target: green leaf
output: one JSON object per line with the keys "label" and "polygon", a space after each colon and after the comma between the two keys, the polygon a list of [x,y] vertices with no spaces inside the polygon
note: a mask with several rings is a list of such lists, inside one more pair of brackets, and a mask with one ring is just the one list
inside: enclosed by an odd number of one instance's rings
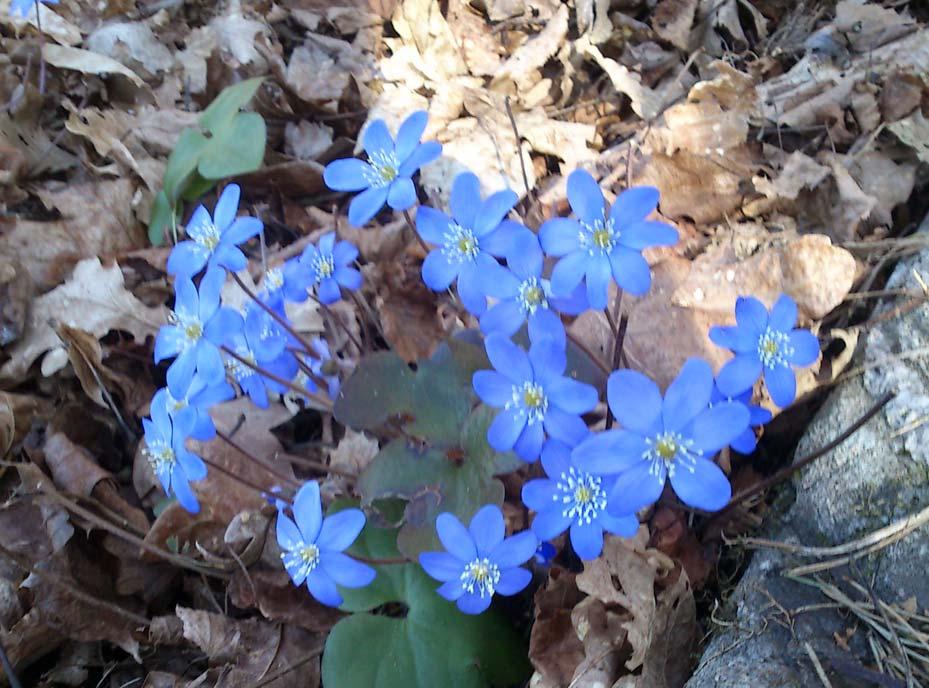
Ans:
{"label": "green leaf", "polygon": [[215,133],[230,121],[239,111],[245,105],[250,101],[263,80],[263,77],[256,77],[225,88],[201,114],[199,120],[200,125],[207,130]]}
{"label": "green leaf", "polygon": [[203,178],[195,171],[189,179],[186,187],[183,192],[181,198],[186,201],[194,201],[199,199],[211,190],[216,184],[216,180],[208,180]]}
{"label": "green leaf", "polygon": [[169,201],[175,203],[180,197],[183,192],[189,177],[196,170],[200,156],[209,141],[204,135],[194,129],[188,128],[183,130],[174,149],[169,157],[164,176],[163,189]]}
{"label": "green leaf", "polygon": [[166,231],[172,227],[172,218],[174,214],[174,208],[167,198],[164,191],[160,191],[156,196],[153,206],[148,231],[148,237],[153,246],[160,246],[164,241]]}
{"label": "green leaf", "polygon": [[407,499],[403,523],[396,543],[405,556],[413,558],[424,551],[440,548],[434,526],[437,515],[448,510],[466,523],[480,507],[486,504],[502,505],[504,498],[504,486],[495,476],[513,470],[523,464],[510,453],[500,455],[490,447],[486,439],[486,432],[494,414],[490,409],[479,405],[465,420],[458,431],[456,446],[450,449],[422,448],[403,439],[396,439],[386,445],[359,476],[358,487],[365,505],[370,507],[375,501],[390,498]]}
{"label": "green leaf", "polygon": [[197,170],[202,177],[215,180],[246,173],[259,169],[263,161],[266,142],[266,124],[259,113],[238,113],[230,120],[223,123],[213,131],[213,136],[201,154]]}
{"label": "green leaf", "polygon": [[374,429],[382,425],[389,417],[402,414],[410,407],[413,387],[414,374],[406,363],[392,352],[377,352],[361,359],[353,374],[342,384],[339,396],[334,403],[334,416],[340,423],[358,431]]}
{"label": "green leaf", "polygon": [[[378,576],[369,587],[353,590],[342,589],[345,611],[365,612],[393,603],[407,607],[406,617],[383,616],[359,612],[341,621],[330,631],[322,661],[323,684],[342,688],[406,688],[410,686],[464,686],[477,688],[516,685],[528,676],[527,648],[505,617],[492,609],[479,616],[466,616],[435,592],[439,584],[427,576],[419,566],[412,564],[377,565]],[[348,553],[374,558],[397,557],[397,551],[393,543],[397,531],[366,527],[358,541]]]}

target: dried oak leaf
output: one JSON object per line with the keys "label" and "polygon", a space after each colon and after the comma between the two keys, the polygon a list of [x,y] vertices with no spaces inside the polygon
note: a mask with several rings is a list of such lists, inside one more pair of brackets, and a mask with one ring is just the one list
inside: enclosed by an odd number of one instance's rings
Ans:
{"label": "dried oak leaf", "polygon": [[572,609],[585,597],[576,587],[575,574],[559,569],[553,569],[545,586],[538,589],[535,595],[535,614],[530,636],[529,657],[535,669],[545,681],[552,685],[563,686],[570,683],[576,669],[584,659],[584,647],[572,624]]}
{"label": "dried oak leaf", "polygon": [[89,258],[79,262],[70,278],[62,285],[35,300],[23,337],[7,350],[10,359],[0,369],[0,380],[20,380],[35,360],[47,352],[59,352],[43,362],[42,373],[48,377],[67,363],[67,355],[54,328],[54,323],[60,321],[72,327],[78,327],[100,338],[113,329],[127,332],[140,341],[155,333],[167,320],[167,310],[163,307],[147,307],[125,288],[122,274],[118,265],[104,266],[98,258]]}
{"label": "dried oak leaf", "polygon": [[682,50],[688,50],[690,32],[699,0],[661,0],[655,8],[651,20],[654,31],[662,38]]}
{"label": "dried oak leaf", "polygon": [[[235,620],[227,616],[177,606],[176,613],[183,624],[183,636],[196,645],[206,654],[212,668],[221,669],[215,679],[222,688],[243,688],[253,685],[283,669],[291,668],[300,663],[300,669],[283,673],[273,684],[280,688],[300,688],[319,685],[319,655],[322,649],[322,638],[298,627],[269,623],[254,619]],[[305,658],[317,654],[309,662]]]}
{"label": "dried oak leaf", "polygon": [[326,633],[343,616],[338,610],[318,603],[308,592],[305,587],[296,587],[284,570],[251,569],[247,575],[239,568],[234,573],[228,589],[231,601],[237,607],[241,609],[257,608],[266,619],[294,625],[315,633]]}
{"label": "dried oak leaf", "polygon": [[401,257],[401,262],[385,268],[381,289],[377,297],[376,307],[386,339],[396,353],[408,363],[430,357],[435,349],[448,335],[437,312],[436,295],[425,286],[419,276],[419,268],[411,265]]}

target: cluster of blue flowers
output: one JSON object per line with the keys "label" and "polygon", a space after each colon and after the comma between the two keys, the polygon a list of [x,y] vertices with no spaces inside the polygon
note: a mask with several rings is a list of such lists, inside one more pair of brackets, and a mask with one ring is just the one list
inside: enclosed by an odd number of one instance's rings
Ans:
{"label": "cluster of blue flowers", "polygon": [[[509,217],[519,197],[507,189],[482,198],[478,177],[466,172],[454,179],[447,212],[422,205],[416,211],[415,230],[432,247],[421,266],[424,283],[436,292],[454,287],[462,306],[478,319],[492,369],[475,372],[472,386],[483,403],[499,410],[488,430],[487,441],[497,451],[511,451],[530,464],[540,458],[545,477],[524,484],[522,502],[535,513],[530,529],[507,538],[503,512],[495,505],[482,506],[466,528],[454,514],[442,513],[434,525],[445,552],[423,552],[419,564],[441,584],[437,592],[468,614],[485,611],[494,594],[515,595],[529,584],[528,560],[547,561],[555,554],[549,541],[568,531],[573,550],[585,561],[600,556],[605,532],[628,537],[638,530],[637,512],[659,500],[668,481],[681,502],[701,510],[719,510],[732,498],[728,478],[712,459],[725,447],[751,454],[756,444],[755,429],[770,420],[772,414],[750,403],[755,384],[762,375],[774,403],[786,407],[796,395],[794,368],[813,364],[820,352],[813,334],[795,327],[798,309],[790,298],[782,295],[770,312],[754,297],[739,298],[734,327],[712,327],[710,339],[736,354],[715,379],[708,362],[689,359],[664,394],[648,376],[625,368],[609,374],[605,399],[620,427],[593,433],[584,418],[601,400],[597,389],[565,375],[568,338],[561,317],[607,307],[611,283],[637,296],[649,291],[652,276],[643,249],[676,244],[677,232],[667,224],[648,219],[658,206],[658,189],[646,187],[626,189],[609,207],[594,177],[579,169],[568,176],[567,193],[574,217],[548,219],[536,233]],[[236,394],[231,382],[260,406],[267,405],[269,392],[280,394],[294,387],[314,392],[320,382],[331,397],[338,393],[338,375],[332,372],[328,347],[321,339],[302,349],[286,326],[285,303],[314,298],[327,305],[361,284],[355,247],[329,233],[281,268],[269,271],[258,301],[237,312],[221,305],[220,294],[227,272],[243,269],[247,260],[238,245],[262,232],[256,218],[237,217],[238,187],[229,185],[212,214],[199,207],[167,264],[177,287],[173,321],[157,336],[155,360],[175,357],[145,423],[147,454],[163,486],[191,511],[198,507],[188,482],[205,476],[206,465],[185,447],[186,438],[210,439],[215,433],[207,408]],[[281,508],[276,531],[289,576],[324,604],[341,604],[337,586],[360,587],[373,581],[375,570],[343,554],[364,527],[364,513],[353,508],[323,519],[317,483],[310,481],[297,493],[290,518]],[[428,121],[425,112],[416,112],[401,124],[395,142],[383,121],[371,122],[362,140],[368,160],[340,159],[328,164],[323,177],[333,191],[361,191],[349,204],[349,222],[362,227],[385,207],[406,212],[418,203],[412,176],[442,153],[440,143],[419,141]],[[525,324],[529,332],[528,351],[510,339]],[[205,269],[197,287],[191,279]]]}

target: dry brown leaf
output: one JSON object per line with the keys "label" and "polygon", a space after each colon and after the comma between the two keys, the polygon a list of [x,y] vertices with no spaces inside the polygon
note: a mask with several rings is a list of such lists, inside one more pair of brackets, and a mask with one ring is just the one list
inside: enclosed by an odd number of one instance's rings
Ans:
{"label": "dry brown leaf", "polygon": [[568,5],[561,5],[556,13],[548,22],[543,30],[529,39],[506,60],[495,73],[490,88],[503,93],[526,95],[537,85],[542,78],[541,69],[550,58],[557,53],[563,44],[568,32]]}
{"label": "dry brown leaf", "polygon": [[654,131],[649,137],[649,141],[663,148],[665,154],[670,155],[679,150],[685,150],[702,155],[724,155],[728,149],[742,145],[747,139],[749,124],[747,116],[741,111],[725,111],[718,103],[711,101],[691,102],[677,104],[667,109],[664,114],[665,126]]}
{"label": "dry brown leaf", "polygon": [[589,38],[585,35],[575,42],[575,50],[580,53],[594,60],[607,74],[614,87],[619,91],[630,97],[632,110],[641,118],[647,121],[652,120],[661,110],[663,100],[660,94],[650,89],[642,83],[641,76],[611,58],[604,56],[599,49],[590,42]]}
{"label": "dry brown leaf", "polygon": [[148,23],[144,22],[112,22],[102,26],[89,35],[83,45],[89,50],[113,58],[131,69],[153,77],[159,73],[170,69],[174,64],[174,59],[168,47],[154,35]]}
{"label": "dry brown leaf", "polygon": [[85,74],[100,76],[118,75],[124,77],[137,87],[141,88],[145,86],[144,81],[134,72],[116,60],[91,51],[72,47],[49,44],[45,44],[42,49],[42,56],[48,64],[63,69],[69,69]]}
{"label": "dry brown leaf", "polygon": [[316,44],[310,42],[293,50],[286,74],[286,82],[288,87],[303,100],[316,103],[331,103],[337,105],[349,83],[350,75],[338,61]]}
{"label": "dry brown leaf", "polygon": [[0,112],[0,140],[21,154],[23,159],[18,176],[36,176],[44,172],[61,172],[77,165],[77,158],[51,140],[44,128],[33,122],[12,118],[5,112]]}
{"label": "dry brown leaf", "polygon": [[306,588],[295,586],[287,573],[282,569],[272,570],[249,570],[247,577],[240,569],[236,571],[229,585],[229,593],[232,603],[241,609],[257,608],[265,619],[295,625],[315,633],[326,633],[342,616],[338,610],[321,604],[308,594]]}
{"label": "dry brown leaf", "polygon": [[774,199],[780,198],[796,200],[802,189],[815,189],[830,173],[829,168],[821,165],[810,157],[800,151],[795,151],[787,157],[779,174],[773,179],[758,177],[753,178],[755,189],[769,198]]}
{"label": "dry brown leaf", "polygon": [[30,276],[22,267],[5,258],[0,258],[0,346],[5,346],[16,340],[22,335],[33,296],[33,286]]}
{"label": "dry brown leaf", "polygon": [[921,162],[925,163],[929,162],[929,121],[918,108],[910,116],[888,125],[889,130],[894,133],[901,142],[912,148]]}
{"label": "dry brown leaf", "polygon": [[535,594],[535,614],[530,636],[529,657],[535,669],[552,686],[563,686],[569,684],[576,668],[584,658],[584,648],[572,624],[572,609],[583,599],[583,595],[577,588],[574,574],[558,569],[553,569],[544,587],[540,587]]}
{"label": "dry brown leaf", "polygon": [[52,7],[40,3],[29,6],[25,17],[18,16],[12,16],[8,9],[8,4],[4,4],[3,8],[0,12],[0,22],[18,27],[28,24],[38,31],[40,27],[42,32],[53,40],[63,45],[78,45],[82,39],[81,30],[76,26],[59,15]]}
{"label": "dry brown leaf", "polygon": [[500,67],[503,50],[498,33],[493,33],[482,13],[473,8],[468,0],[449,0],[447,15],[448,23],[460,47],[469,73],[475,76],[484,76],[493,77]]}
{"label": "dry brown leaf", "polygon": [[652,27],[659,36],[681,50],[688,50],[690,32],[699,0],[660,0],[653,13],[651,19]]}
{"label": "dry brown leaf", "polygon": [[72,327],[79,327],[100,338],[113,329],[127,332],[140,341],[156,333],[161,326],[167,322],[167,310],[163,307],[148,307],[127,291],[118,265],[103,266],[98,258],[89,258],[78,263],[70,279],[62,285],[35,300],[23,338],[14,344],[7,352],[11,358],[0,369],[0,379],[18,380],[27,372],[33,361],[47,352],[59,352],[48,366],[43,364],[43,375],[50,375],[60,369],[67,361],[67,357],[52,323],[62,322]]}
{"label": "dry brown leaf", "polygon": [[5,457],[12,447],[22,441],[31,428],[33,419],[37,416],[47,416],[51,411],[51,405],[49,401],[43,398],[30,395],[0,392],[0,457]]}
{"label": "dry brown leaf", "polygon": [[587,597],[574,607],[571,613],[571,620],[576,634],[582,641],[584,648],[584,658],[577,666],[569,685],[578,688],[596,688],[613,684],[622,671],[623,658],[629,654],[625,646],[628,635],[627,625],[629,614],[622,610],[612,609],[595,597]]}
{"label": "dry brown leaf", "polygon": [[103,365],[103,350],[96,336],[83,330],[59,322],[55,326],[56,333],[65,347],[68,359],[86,395],[95,403],[104,408],[111,408],[112,401],[108,401],[104,397],[109,395],[109,387],[117,385],[125,385],[126,381]]}
{"label": "dry brown leaf", "polygon": [[333,129],[323,124],[302,120],[298,123],[288,122],[285,129],[285,149],[288,154],[300,160],[308,161],[316,159],[333,145]]}

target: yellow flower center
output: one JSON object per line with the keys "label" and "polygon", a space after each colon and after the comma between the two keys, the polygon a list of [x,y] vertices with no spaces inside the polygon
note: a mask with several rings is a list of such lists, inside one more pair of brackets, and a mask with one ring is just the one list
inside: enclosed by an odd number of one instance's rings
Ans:
{"label": "yellow flower center", "polygon": [[377,168],[381,178],[384,182],[392,182],[396,178],[398,173],[397,169],[393,166],[388,164]]}
{"label": "yellow flower center", "polygon": [[533,385],[531,386],[527,386],[523,393],[523,401],[525,406],[530,409],[535,409],[540,407],[544,400],[544,395],[541,389],[538,385]]}
{"label": "yellow flower center", "polygon": [[192,322],[185,326],[184,333],[188,340],[195,341],[200,339],[203,333],[202,325],[198,322]]}
{"label": "yellow flower center", "polygon": [[612,233],[607,229],[598,229],[592,233],[592,242],[595,247],[602,249],[609,249],[612,244]]}
{"label": "yellow flower center", "polygon": [[667,461],[674,458],[677,453],[678,449],[676,442],[671,437],[665,437],[656,442],[656,451],[661,458]]}

